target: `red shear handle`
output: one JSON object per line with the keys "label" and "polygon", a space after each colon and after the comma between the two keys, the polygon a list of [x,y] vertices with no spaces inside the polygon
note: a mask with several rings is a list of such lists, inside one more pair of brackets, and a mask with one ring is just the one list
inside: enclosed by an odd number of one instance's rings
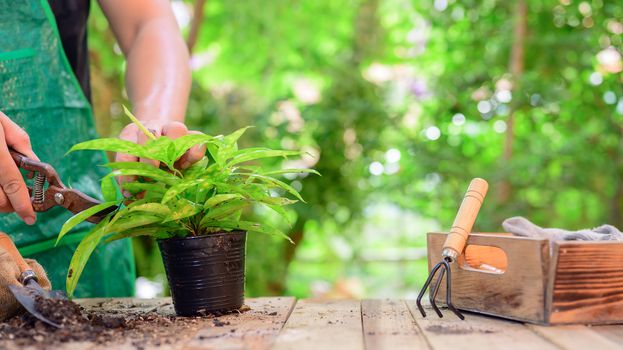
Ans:
{"label": "red shear handle", "polygon": [[470,233],[479,211],[488,189],[488,184],[484,179],[478,178],[474,178],[471,182],[462,202],[449,234],[444,243],[442,252],[442,256],[452,261],[456,259],[463,251],[465,247],[467,239]]}
{"label": "red shear handle", "polygon": [[13,261],[17,264],[21,273],[31,269],[30,267],[23,258],[17,249],[11,238],[6,234],[0,231],[0,247],[7,251],[7,252],[11,257]]}

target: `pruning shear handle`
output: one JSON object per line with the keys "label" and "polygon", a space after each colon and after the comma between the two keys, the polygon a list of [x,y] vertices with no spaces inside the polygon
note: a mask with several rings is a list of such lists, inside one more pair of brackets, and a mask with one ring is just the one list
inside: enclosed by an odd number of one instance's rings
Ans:
{"label": "pruning shear handle", "polygon": [[[31,179],[34,177],[33,187],[27,186],[31,197],[31,201],[33,208],[36,212],[44,212],[56,206],[60,206],[65,208],[75,214],[101,203],[101,202],[77,190],[65,187],[55,169],[50,165],[27,157],[11,148],[8,149],[14,161],[18,167],[27,171],[27,178]],[[117,207],[113,206],[99,212],[85,219],[92,223],[98,223],[109,213],[117,209]]]}

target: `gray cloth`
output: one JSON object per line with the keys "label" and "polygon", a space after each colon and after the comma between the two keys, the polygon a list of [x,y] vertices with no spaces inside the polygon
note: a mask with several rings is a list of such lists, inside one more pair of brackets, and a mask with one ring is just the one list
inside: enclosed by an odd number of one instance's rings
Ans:
{"label": "gray cloth", "polygon": [[569,231],[557,228],[543,228],[534,224],[528,220],[522,217],[513,217],[505,220],[502,225],[505,230],[517,236],[537,238],[545,238],[551,241],[570,241],[574,240],[591,241],[623,241],[623,233],[613,226],[609,225],[604,225],[591,229],[584,229],[576,231]]}

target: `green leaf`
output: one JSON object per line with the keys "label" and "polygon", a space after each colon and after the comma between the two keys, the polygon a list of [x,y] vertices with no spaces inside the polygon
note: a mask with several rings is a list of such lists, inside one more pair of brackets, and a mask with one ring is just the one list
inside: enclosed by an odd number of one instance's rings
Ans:
{"label": "green leaf", "polygon": [[90,256],[105,235],[105,230],[108,223],[106,219],[101,222],[88,234],[80,241],[71,259],[66,280],[66,289],[69,297],[72,297],[79,279]]}
{"label": "green leaf", "polygon": [[110,201],[108,202],[104,202],[96,205],[74,215],[64,223],[58,236],[55,244],[58,244],[65,234],[77,225],[84,221],[91,216],[98,213],[103,210],[112,207],[118,203],[115,201]]}
{"label": "green leaf", "polygon": [[272,210],[283,218],[287,222],[289,226],[292,226],[293,224],[292,220],[290,218],[290,214],[289,216],[287,212],[282,206],[278,205],[264,204],[264,205]]}
{"label": "green leaf", "polygon": [[175,147],[173,143],[173,140],[166,136],[162,136],[154,140],[149,140],[144,146],[145,150],[150,155],[146,158],[157,160],[165,164],[169,169],[173,170],[173,164],[176,159],[171,159],[171,155],[174,151]]}
{"label": "green leaf", "polygon": [[208,151],[214,160],[219,166],[223,166],[224,160],[222,156],[221,148],[216,142],[214,143],[208,144],[207,147]]}
{"label": "green leaf", "polygon": [[116,201],[120,200],[120,193],[117,186],[115,179],[111,176],[104,176],[101,181],[101,190],[103,195],[104,201]]}
{"label": "green leaf", "polygon": [[285,234],[280,230],[269,225],[254,222],[246,221],[216,220],[214,221],[206,221],[203,225],[206,227],[213,227],[225,229],[236,230],[242,230],[250,232],[257,232],[277,236],[286,239],[294,244],[290,237]]}
{"label": "green leaf", "polygon": [[163,204],[164,204],[171,200],[191,187],[199,185],[199,184],[207,182],[205,179],[194,179],[192,180],[187,180],[183,182],[177,184],[169,188],[163,196],[161,202]]}
{"label": "green leaf", "polygon": [[115,222],[110,224],[107,232],[115,232],[120,233],[133,228],[140,227],[160,222],[164,222],[162,217],[146,213],[136,212],[137,213],[128,214],[122,218]]}
{"label": "green leaf", "polygon": [[265,172],[263,172],[260,174],[267,176],[286,174],[305,173],[309,173],[314,174],[320,176],[322,176],[319,172],[313,169],[283,169],[279,170]]}
{"label": "green leaf", "polygon": [[136,118],[128,109],[125,105],[123,105],[123,109],[125,114],[148,138],[152,139],[156,139],[155,135],[154,135]]}
{"label": "green leaf", "polygon": [[163,184],[159,183],[154,183],[132,182],[122,183],[121,187],[126,190],[134,194],[144,191],[148,192],[155,193],[162,195],[168,190]]}
{"label": "green leaf", "polygon": [[205,175],[206,171],[206,167],[207,167],[209,163],[209,157],[205,157],[193,164],[188,168],[184,170],[183,169],[184,178],[189,179],[206,176]]}
{"label": "green leaf", "polygon": [[226,160],[230,158],[234,152],[238,151],[237,141],[244,133],[249,127],[245,127],[237,130],[234,132],[221,138],[215,136],[214,142],[208,145],[208,150],[215,160],[220,166],[224,166]]}
{"label": "green leaf", "polygon": [[172,203],[171,210],[171,214],[162,222],[166,222],[178,220],[192,216],[202,211],[203,207],[188,200],[184,199],[178,199]]}
{"label": "green leaf", "polygon": [[265,204],[283,206],[293,204],[297,202],[297,200],[293,200],[285,197],[273,197],[268,195],[261,198],[255,199],[258,201]]}
{"label": "green leaf", "polygon": [[113,176],[126,175],[140,176],[150,178],[157,181],[161,181],[169,185],[175,185],[179,178],[163,170],[157,168],[149,164],[138,162],[112,162],[105,165],[113,170]]}
{"label": "green leaf", "polygon": [[229,200],[237,198],[244,198],[242,195],[238,194],[218,194],[212,197],[211,197],[205,201],[204,208],[210,208]]}
{"label": "green leaf", "polygon": [[189,134],[178,138],[174,140],[175,149],[175,153],[172,157],[176,160],[183,156],[190,148],[194,146],[211,142],[214,140],[214,137],[209,135],[203,134]]}
{"label": "green leaf", "polygon": [[285,157],[297,155],[302,153],[298,151],[275,150],[264,148],[255,148],[253,149],[243,149],[236,152],[232,155],[232,159],[228,162],[228,166],[232,166],[241,163],[249,161],[254,160],[265,158],[276,157]]}
{"label": "green leaf", "polygon": [[216,207],[210,209],[206,215],[205,214],[200,224],[201,225],[205,221],[220,219],[225,218],[249,206],[249,202],[242,200],[232,200],[232,201],[224,203]]}
{"label": "green leaf", "polygon": [[75,145],[66,153],[68,153],[80,150],[98,150],[107,151],[132,155],[138,157],[148,157],[148,153],[145,151],[144,147],[133,142],[128,141],[115,138],[103,138],[82,142]]}
{"label": "green leaf", "polygon": [[104,242],[107,243],[118,240],[126,238],[142,236],[149,236],[154,237],[157,239],[162,239],[169,238],[170,234],[163,232],[163,228],[159,226],[154,226],[150,227],[145,227],[134,229],[128,232],[119,233],[109,236],[111,237],[106,238]]}
{"label": "green leaf", "polygon": [[[230,147],[231,147],[235,146],[240,137],[250,128],[252,128],[252,126],[248,126],[239,129],[230,134],[225,136],[223,140],[226,145]],[[234,149],[237,150],[237,147]]]}
{"label": "green leaf", "polygon": [[274,186],[274,187],[281,188],[293,195],[302,202],[305,203],[304,199],[301,196],[298,191],[289,185],[281,181],[268,176],[266,176],[259,174],[249,174],[248,176],[251,178],[256,178],[268,184],[270,184]]}
{"label": "green leaf", "polygon": [[145,212],[158,216],[167,216],[171,214],[171,211],[168,206],[158,203],[146,203],[135,206],[129,207],[129,212],[134,212],[138,211]]}

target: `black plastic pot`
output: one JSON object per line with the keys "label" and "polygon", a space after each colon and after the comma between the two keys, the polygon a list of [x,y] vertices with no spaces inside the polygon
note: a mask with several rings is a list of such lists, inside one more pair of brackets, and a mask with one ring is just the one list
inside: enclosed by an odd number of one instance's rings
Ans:
{"label": "black plastic pot", "polygon": [[193,316],[232,311],[241,307],[244,301],[245,254],[246,238],[246,231],[232,231],[196,237],[174,238],[158,241],[169,283],[176,314],[180,316]]}

